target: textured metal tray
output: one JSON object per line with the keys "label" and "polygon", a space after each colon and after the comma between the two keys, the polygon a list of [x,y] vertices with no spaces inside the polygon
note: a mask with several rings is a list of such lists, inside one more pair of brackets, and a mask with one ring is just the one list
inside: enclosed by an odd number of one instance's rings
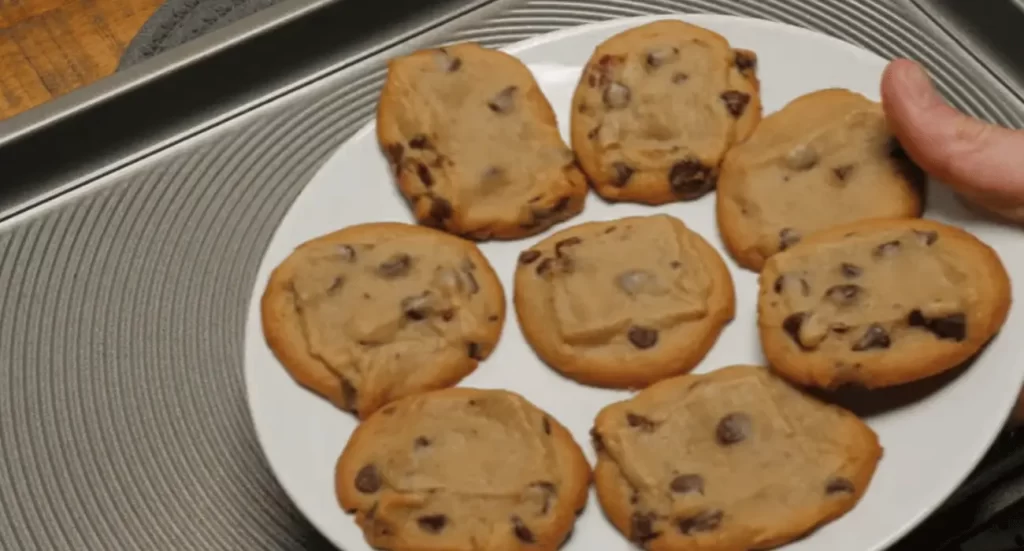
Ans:
{"label": "textured metal tray", "polygon": [[929,4],[880,0],[445,0],[441,1],[393,0],[376,13],[357,0],[291,0],[168,54],[135,66],[92,88],[0,124],[0,550],[330,549],[285,498],[263,462],[246,410],[241,365],[244,317],[256,268],[277,222],[327,155],[372,115],[386,57],[430,44],[465,39],[498,46],[568,26],[616,17],[673,12],[727,13],[779,20],[829,33],[889,57],[910,56],[927,64],[952,102],[972,114],[1013,127],[1024,123],[1024,105],[1006,85],[1009,78],[982,54],[970,55]]}

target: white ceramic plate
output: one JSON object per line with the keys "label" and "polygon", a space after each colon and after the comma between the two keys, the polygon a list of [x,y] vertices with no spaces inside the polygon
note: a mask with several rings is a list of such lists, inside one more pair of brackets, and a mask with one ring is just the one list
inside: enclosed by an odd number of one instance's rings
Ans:
{"label": "white ceramic plate", "polygon": [[[301,242],[348,225],[376,221],[414,221],[396,191],[370,124],[337,150],[297,199],[272,240],[256,280],[247,323],[245,363],[249,403],[259,438],[275,475],[298,507],[334,544],[349,551],[369,551],[356,523],[338,507],[333,491],[334,465],[357,421],[294,384],[266,346],[260,325],[259,300],[271,270]],[[785,550],[873,551],[885,548],[930,513],[953,491],[981,457],[999,431],[1021,386],[1024,367],[1012,335],[1024,333],[1022,309],[1013,310],[1003,333],[974,365],[950,381],[873,394],[861,405],[886,450],[866,496],[852,512]],[[847,87],[877,100],[884,59],[829,37],[798,28],[763,21],[721,16],[695,15],[680,18],[722,33],[734,46],[757,51],[765,112],[772,112],[799,95],[827,87]],[[538,240],[540,236],[519,241],[483,244],[481,248],[500,275],[508,293],[510,315],[497,350],[461,386],[510,389],[519,392],[566,424],[594,462],[588,431],[601,406],[627,397],[628,393],[584,387],[557,375],[537,359],[520,334],[511,305],[512,278],[518,253]],[[724,251],[716,230],[713,193],[698,201],[655,207],[605,204],[592,194],[583,213],[567,224],[658,212],[675,214],[715,245],[729,262],[736,284],[738,313],[696,372],[703,372],[734,363],[763,363],[755,331],[756,275],[739,269]],[[658,18],[633,18],[577,27],[533,39],[507,48],[529,65],[557,113],[563,133],[567,137],[570,99],[582,68],[596,45],[614,34]],[[1024,243],[1015,231],[972,216],[960,207],[938,186],[932,186],[928,216],[966,227],[999,251],[1018,289],[1024,287]],[[628,550],[632,547],[605,519],[595,499],[591,499],[566,550]]]}

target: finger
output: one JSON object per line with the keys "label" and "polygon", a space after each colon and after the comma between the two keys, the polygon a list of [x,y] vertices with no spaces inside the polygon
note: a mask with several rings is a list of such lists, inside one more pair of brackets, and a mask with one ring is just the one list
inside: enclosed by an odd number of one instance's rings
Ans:
{"label": "finger", "polygon": [[976,200],[986,206],[1017,207],[1024,204],[1024,163],[1019,162],[1024,155],[1024,131],[1012,130],[989,124],[970,117],[950,107],[938,93],[924,69],[914,62],[902,59],[893,61],[886,69],[882,81],[882,101],[891,129],[906,151],[924,170],[968,197]]}

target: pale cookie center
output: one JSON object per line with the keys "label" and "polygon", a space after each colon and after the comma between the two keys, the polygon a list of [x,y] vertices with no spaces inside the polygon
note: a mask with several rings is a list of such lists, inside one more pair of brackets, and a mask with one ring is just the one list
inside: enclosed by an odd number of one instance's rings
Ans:
{"label": "pale cookie center", "polygon": [[972,302],[973,290],[966,285],[967,275],[956,259],[944,252],[937,233],[924,231],[895,232],[870,237],[852,236],[838,242],[818,248],[804,256],[788,258],[778,263],[779,276],[774,283],[774,292],[782,297],[787,315],[782,328],[803,348],[812,349],[827,345],[855,352],[889,349],[899,333],[920,338],[927,336],[956,341],[965,339],[967,309]]}
{"label": "pale cookie center", "polygon": [[672,190],[683,198],[696,198],[714,186],[718,161],[735,138],[736,119],[742,116],[751,100],[749,93],[731,88],[730,52],[700,40],[657,40],[651,39],[636,47],[639,51],[604,55],[588,67],[584,85],[592,89],[578,110],[594,120],[588,134],[606,167],[612,186],[626,187],[636,172],[655,172],[667,177]]}
{"label": "pale cookie center", "polygon": [[649,348],[656,343],[660,332],[707,316],[710,282],[700,257],[687,236],[681,236],[668,220],[650,220],[605,227],[591,235],[566,239],[556,244],[554,258],[543,259],[537,270],[551,281],[553,310],[560,334],[566,343],[574,345],[602,345],[622,338],[638,348]]}
{"label": "pale cookie center", "polygon": [[759,248],[769,255],[778,250],[785,250],[813,232],[847,222],[859,220],[867,216],[902,215],[906,210],[908,187],[894,184],[896,161],[891,157],[892,141],[883,115],[877,108],[851,111],[798,140],[785,139],[748,163],[742,189],[735,194],[741,198],[740,206],[745,216],[753,220],[760,233]]}
{"label": "pale cookie center", "polygon": [[386,448],[360,469],[353,483],[359,492],[376,499],[374,522],[394,526],[408,526],[414,518],[418,530],[431,535],[460,529],[466,536],[483,542],[513,537],[527,543],[536,541],[536,531],[546,525],[555,509],[562,481],[558,469],[550,421],[537,411],[526,408],[518,401],[498,396],[483,396],[465,400],[425,401],[401,414],[380,438],[387,440]]}
{"label": "pale cookie center", "polygon": [[420,71],[395,76],[408,91],[409,101],[395,116],[400,131],[410,138],[397,162],[414,174],[431,195],[442,198],[461,212],[464,205],[471,205],[480,218],[500,218],[514,205],[530,211],[519,215],[522,220],[541,219],[558,214],[559,189],[553,189],[550,182],[565,180],[564,170],[574,166],[574,156],[561,139],[557,127],[543,120],[544,110],[529,93],[534,84],[528,73],[507,75],[496,71],[512,62],[502,59],[455,58],[451,52],[439,53],[438,59],[459,59],[458,64],[425,62]]}
{"label": "pale cookie center", "polygon": [[435,353],[452,346],[468,346],[483,339],[483,301],[473,299],[480,291],[475,263],[455,251],[439,249],[433,240],[420,243],[408,243],[409,247],[361,245],[341,245],[315,252],[304,265],[297,268],[292,281],[297,307],[304,329],[310,354],[320,359],[337,372],[353,368],[361,371],[385,363],[392,364],[403,356],[414,362],[416,353]]}
{"label": "pale cookie center", "polygon": [[634,509],[632,538],[641,542],[653,538],[665,523],[686,536],[717,531],[739,522],[767,527],[776,525],[796,510],[812,508],[834,495],[854,492],[851,481],[837,476],[848,464],[838,437],[830,432],[836,425],[835,414],[823,406],[783,394],[762,376],[746,376],[727,381],[709,382],[698,380],[683,396],[666,397],[663,402],[647,403],[637,401],[615,428],[600,435],[603,451],[616,463],[632,494],[630,503]]}

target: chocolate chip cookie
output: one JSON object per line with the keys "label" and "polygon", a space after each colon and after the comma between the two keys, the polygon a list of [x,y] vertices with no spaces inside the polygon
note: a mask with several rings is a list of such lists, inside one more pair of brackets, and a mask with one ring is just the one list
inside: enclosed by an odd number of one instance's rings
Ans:
{"label": "chocolate chip cookie", "polygon": [[377,138],[395,173],[398,185],[420,223],[476,240],[514,238],[536,234],[581,212],[589,188],[573,154],[560,136],[554,112],[527,67],[509,54],[466,43],[417,52],[390,61],[377,115]]}
{"label": "chocolate chip cookie", "polygon": [[797,98],[762,121],[747,141],[730,150],[723,163],[717,194],[717,218],[722,238],[731,255],[743,266],[758,272],[768,257],[791,246],[813,232],[837,225],[866,219],[917,217],[922,212],[925,175],[908,158],[890,133],[880,104],[848,90],[826,89]]}
{"label": "chocolate chip cookie", "polygon": [[491,266],[473,243],[434,229],[398,223],[373,223],[349,227],[304,243],[273,271],[262,299],[262,323],[267,344],[295,380],[343,409],[365,416],[390,401],[411,394],[452,385],[473,371],[495,348],[504,322],[505,305],[503,288]]}
{"label": "chocolate chip cookie", "polygon": [[336,466],[336,490],[341,506],[355,517],[371,547],[394,551],[555,550],[565,541],[586,501],[591,471],[579,446],[561,424],[517,394],[506,391],[451,388],[405,398],[378,410],[355,430]]}
{"label": "chocolate chip cookie", "polygon": [[594,480],[601,505],[611,522],[631,541],[651,551],[724,551],[768,549],[791,541],[851,510],[865,492],[882,452],[875,433],[852,413],[805,395],[759,366],[729,366],[705,375],[680,376],[657,383],[628,400],[607,406],[598,415],[592,433],[598,454]]}
{"label": "chocolate chip cookie", "polygon": [[924,219],[890,219],[855,223],[819,232],[769,259],[761,273],[758,305],[760,338],[767,360],[780,374],[799,384],[829,388],[851,383],[870,388],[894,385],[921,379],[954,368],[972,357],[993,337],[1005,321],[1011,301],[1011,290],[1007,272],[994,250],[961,229]]}
{"label": "chocolate chip cookie", "polygon": [[573,97],[571,119],[571,142],[582,167],[599,195],[609,200],[656,204],[697,199],[715,188],[720,161],[729,148],[747,137],[760,119],[762,110],[756,73],[757,57],[753,51],[733,49],[726,39],[712,31],[676,20],[662,20],[628,30],[599,45],[586,65]]}
{"label": "chocolate chip cookie", "polygon": [[515,279],[515,307],[524,336],[539,356],[552,367],[571,378],[584,383],[613,387],[639,387],[692,369],[709,351],[725,325],[733,318],[736,306],[732,278],[721,257],[703,238],[669,215],[655,215],[581,224],[556,233],[520,254]]}

